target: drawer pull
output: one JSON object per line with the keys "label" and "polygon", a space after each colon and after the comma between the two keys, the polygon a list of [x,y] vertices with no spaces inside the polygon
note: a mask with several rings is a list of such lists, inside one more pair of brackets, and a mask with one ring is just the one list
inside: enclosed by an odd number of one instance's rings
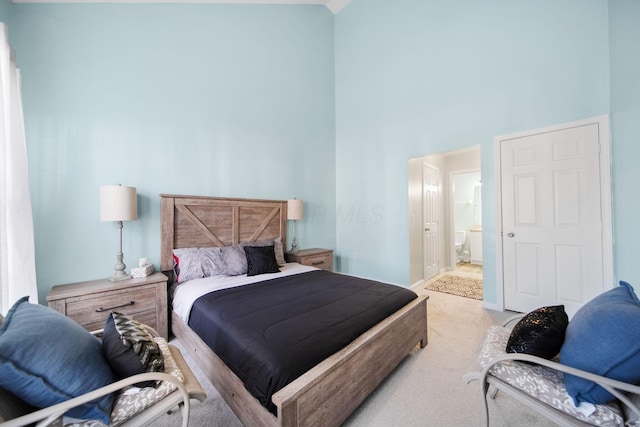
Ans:
{"label": "drawer pull", "polygon": [[117,308],[123,307],[130,306],[135,304],[135,301],[130,301],[128,302],[120,305],[104,308],[100,307],[95,310],[97,312],[102,312],[110,310]]}
{"label": "drawer pull", "polygon": [[324,261],[315,261],[317,262],[312,262],[312,266],[315,266],[324,264]]}

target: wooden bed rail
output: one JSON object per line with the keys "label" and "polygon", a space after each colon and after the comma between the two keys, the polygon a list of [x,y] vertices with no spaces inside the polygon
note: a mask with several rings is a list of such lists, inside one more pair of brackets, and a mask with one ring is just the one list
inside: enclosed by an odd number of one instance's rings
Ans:
{"label": "wooden bed rail", "polygon": [[302,426],[323,426],[340,425],[418,344],[423,349],[427,344],[427,296],[423,295],[366,332],[348,346],[319,364],[275,394],[272,400],[279,409],[279,413],[288,414],[282,418],[288,422],[281,427]]}

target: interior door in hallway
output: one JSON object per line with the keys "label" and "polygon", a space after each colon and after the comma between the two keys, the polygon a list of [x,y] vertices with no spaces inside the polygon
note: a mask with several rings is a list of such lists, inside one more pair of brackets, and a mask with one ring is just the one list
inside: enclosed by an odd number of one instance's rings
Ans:
{"label": "interior door in hallway", "polygon": [[597,123],[532,134],[500,141],[500,145],[504,303],[506,309],[525,313],[543,306],[564,304],[570,316],[584,303],[603,291],[605,284],[603,265],[603,230],[601,190],[599,129]]}
{"label": "interior door in hallway", "polygon": [[425,163],[423,166],[423,218],[424,232],[423,236],[424,270],[424,280],[428,280],[439,273],[439,257],[438,234],[439,225],[438,220],[438,200],[440,177],[439,170],[435,167]]}

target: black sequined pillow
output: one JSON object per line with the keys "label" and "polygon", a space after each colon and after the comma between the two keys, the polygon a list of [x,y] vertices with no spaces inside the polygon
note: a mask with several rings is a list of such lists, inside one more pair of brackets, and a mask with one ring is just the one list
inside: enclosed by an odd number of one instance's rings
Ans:
{"label": "black sequined pillow", "polygon": [[[114,373],[121,379],[140,373],[151,372],[164,372],[164,362],[161,350],[146,327],[128,316],[117,312],[111,312],[106,321],[102,341],[102,347],[103,353]],[[135,384],[139,387],[152,387],[156,385],[156,380]]]}
{"label": "black sequined pillow", "polygon": [[514,327],[509,338],[506,349],[507,353],[523,353],[533,355],[547,359],[551,359],[558,354],[564,341],[565,333],[568,323],[568,318],[563,305],[543,307],[533,311],[524,316]]}

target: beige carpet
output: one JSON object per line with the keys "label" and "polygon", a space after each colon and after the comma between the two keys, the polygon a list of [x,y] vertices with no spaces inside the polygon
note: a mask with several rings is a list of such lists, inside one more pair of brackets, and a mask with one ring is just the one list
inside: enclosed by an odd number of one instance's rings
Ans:
{"label": "beige carpet", "polygon": [[446,273],[438,278],[428,283],[425,289],[440,292],[446,293],[479,300],[483,300],[483,283],[481,279],[475,278],[453,273]]}

